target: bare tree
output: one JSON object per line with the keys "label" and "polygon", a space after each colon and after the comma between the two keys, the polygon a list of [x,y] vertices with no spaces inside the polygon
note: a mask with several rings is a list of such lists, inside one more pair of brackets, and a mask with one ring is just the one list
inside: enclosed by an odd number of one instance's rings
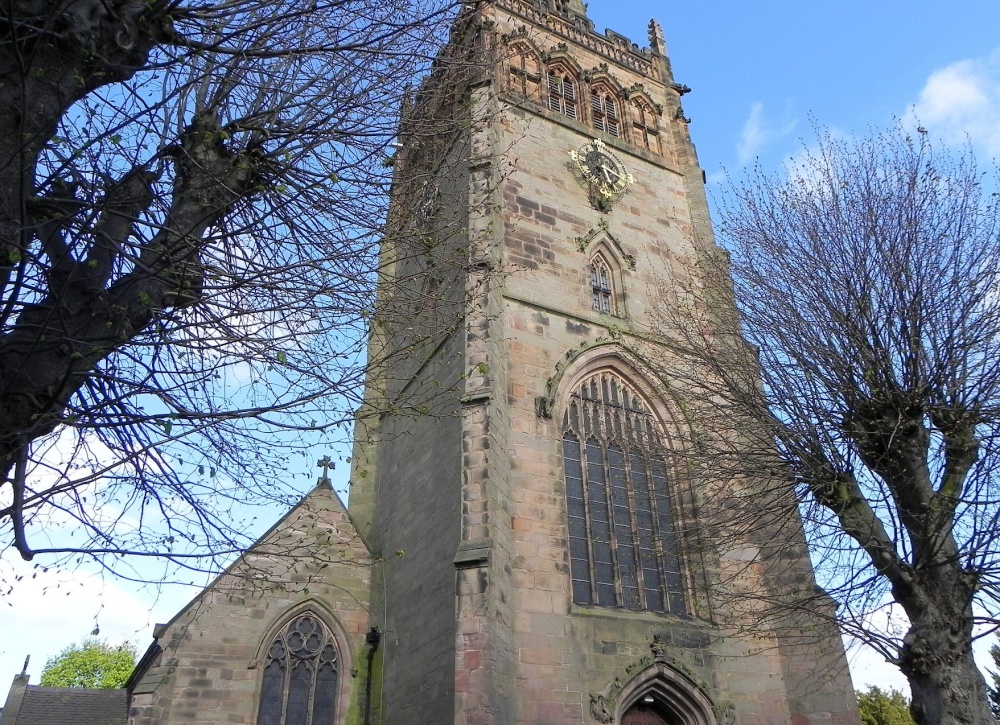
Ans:
{"label": "bare tree", "polygon": [[[992,723],[984,681],[972,658],[973,638],[996,625],[1000,592],[1000,486],[998,480],[1000,415],[1000,202],[969,150],[956,154],[933,148],[922,128],[911,136],[901,128],[845,141],[823,133],[776,177],[757,170],[744,181],[731,182],[721,201],[720,242],[732,255],[704,255],[704,289],[676,289],[662,296],[660,328],[670,330],[653,352],[665,381],[690,400],[692,460],[726,514],[727,531],[759,542],[763,561],[780,562],[780,520],[789,520],[792,538],[801,514],[820,583],[835,600],[837,623],[896,663],[912,687],[912,713],[919,723]],[[790,609],[822,613],[810,586],[802,586],[798,600],[789,586],[765,604],[774,622]]]}
{"label": "bare tree", "polygon": [[[413,225],[386,223],[398,114],[408,88],[445,43],[457,6],[445,0],[303,0],[210,2],[98,0],[13,0],[3,6],[0,27],[0,539],[26,558],[82,551],[90,555],[157,554],[179,561],[238,550],[246,544],[239,503],[287,498],[292,490],[283,478],[289,456],[315,445],[316,433],[342,428],[359,403],[366,365],[390,365],[407,351],[397,344],[365,350],[370,329],[400,324],[413,310],[375,303],[374,289],[388,258],[379,245],[387,240],[397,261],[410,247],[390,236]],[[441,326],[403,344],[422,344],[452,323],[439,314]],[[458,254],[438,264],[466,264]],[[435,138],[454,130],[438,123]],[[417,301],[433,307],[433,294]]]}

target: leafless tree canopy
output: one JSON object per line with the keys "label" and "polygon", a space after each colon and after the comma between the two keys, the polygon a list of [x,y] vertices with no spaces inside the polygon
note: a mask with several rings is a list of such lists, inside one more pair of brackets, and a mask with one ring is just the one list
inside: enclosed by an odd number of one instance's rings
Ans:
{"label": "leafless tree canopy", "polygon": [[[721,204],[721,243],[731,254],[732,288],[724,259],[704,259],[713,286],[700,310],[676,294],[662,306],[675,331],[676,362],[664,367],[664,377],[698,381],[688,388],[703,393],[694,418],[696,454],[718,481],[763,480],[773,495],[754,499],[770,507],[780,501],[779,488],[798,497],[820,582],[838,603],[838,617],[846,631],[872,644],[900,667],[913,688],[913,713],[920,723],[991,723],[983,681],[970,655],[975,624],[995,625],[1000,609],[998,438],[1000,427],[1000,212],[994,176],[980,172],[969,149],[957,154],[934,148],[922,128],[910,135],[900,129],[844,141],[824,133],[776,178],[757,170],[745,181],[731,182]],[[723,313],[732,289],[741,319]],[[735,508],[753,511],[749,496]]]}
{"label": "leafless tree canopy", "polygon": [[446,39],[453,8],[446,0],[303,0],[211,2],[98,0],[14,0],[3,6],[0,31],[0,539],[27,559],[41,551],[135,552],[183,555],[234,550],[245,543],[233,521],[235,501],[289,494],[281,479],[289,454],[316,442],[307,433],[343,425],[359,401],[365,366],[364,347],[370,326],[389,324],[374,307],[374,285],[379,274],[398,107],[407,88]]}

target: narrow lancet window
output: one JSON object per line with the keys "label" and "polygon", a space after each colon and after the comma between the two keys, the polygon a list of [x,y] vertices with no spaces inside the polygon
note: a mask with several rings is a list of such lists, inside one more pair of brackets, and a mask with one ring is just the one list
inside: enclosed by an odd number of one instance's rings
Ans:
{"label": "narrow lancet window", "polygon": [[685,610],[682,578],[664,448],[653,413],[634,389],[614,372],[604,371],[586,378],[574,391],[564,418],[563,450],[565,467],[571,579],[574,603],[683,614]]}
{"label": "narrow lancet window", "polygon": [[614,301],[614,291],[612,283],[612,275],[609,266],[600,255],[593,257],[590,268],[592,295],[592,309],[607,314],[614,314],[615,310]]}
{"label": "narrow lancet window", "polygon": [[640,98],[633,102],[633,143],[658,155],[662,153],[657,117],[652,107],[644,100]]}

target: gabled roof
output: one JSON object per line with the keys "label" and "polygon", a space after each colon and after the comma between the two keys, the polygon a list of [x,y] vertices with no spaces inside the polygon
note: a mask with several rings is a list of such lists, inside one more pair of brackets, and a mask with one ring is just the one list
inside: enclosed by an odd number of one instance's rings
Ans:
{"label": "gabled roof", "polygon": [[[27,685],[17,712],[9,712],[4,716],[3,725],[126,725],[128,717],[128,695],[126,689],[99,689],[48,687]],[[8,721],[8,717],[16,718]]]}
{"label": "gabled roof", "polygon": [[[166,623],[156,625],[153,636],[158,638],[157,631],[163,632],[175,623],[190,609],[203,599],[205,595],[216,587],[218,583],[246,562],[246,557],[254,552],[259,547],[285,526],[297,512],[312,501],[327,500],[333,509],[345,514],[350,525],[349,534],[355,536],[364,546],[368,553],[374,556],[372,546],[358,528],[350,512],[331,485],[328,479],[320,478],[314,488],[307,493],[248,548],[199,592]],[[137,669],[145,663],[141,660],[137,666]]]}

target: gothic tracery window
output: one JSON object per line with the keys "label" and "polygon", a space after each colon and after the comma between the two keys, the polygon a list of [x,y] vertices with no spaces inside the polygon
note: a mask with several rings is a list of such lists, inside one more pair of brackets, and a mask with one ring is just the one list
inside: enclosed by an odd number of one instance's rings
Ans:
{"label": "gothic tracery window", "polygon": [[617,137],[621,136],[620,116],[617,103],[610,93],[601,88],[594,88],[591,93],[591,109],[593,124],[596,129]]}
{"label": "gothic tracery window", "polygon": [[565,472],[573,603],[673,613],[684,613],[683,582],[674,525],[674,505],[670,494],[665,449],[654,416],[638,393],[616,373],[606,370],[587,377],[573,392],[564,417],[563,451]]}
{"label": "gothic tracery window", "polygon": [[575,81],[568,73],[556,70],[548,70],[548,105],[549,109],[575,119],[579,118],[577,103],[577,97]]}
{"label": "gothic tracery window", "polygon": [[336,708],[340,670],[339,654],[333,634],[315,614],[307,613],[292,620],[279,631],[270,644],[265,655],[257,725],[333,725],[336,720]]}
{"label": "gothic tracery window", "polygon": [[614,314],[615,310],[614,301],[614,293],[611,270],[605,260],[598,254],[591,260],[590,273],[592,293],[592,309],[607,314]]}

